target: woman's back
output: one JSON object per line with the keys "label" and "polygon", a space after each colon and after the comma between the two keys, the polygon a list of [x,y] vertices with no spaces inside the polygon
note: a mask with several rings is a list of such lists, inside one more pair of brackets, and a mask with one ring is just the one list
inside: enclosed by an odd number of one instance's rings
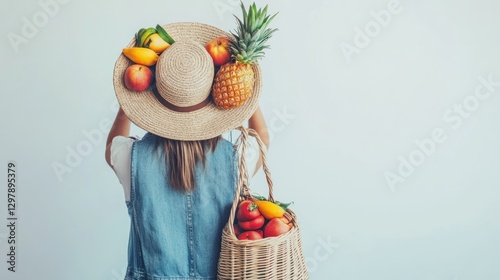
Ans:
{"label": "woman's back", "polygon": [[[127,279],[216,279],[222,229],[227,221],[237,185],[238,168],[236,163],[238,155],[244,152],[242,148],[235,151],[231,142],[220,138],[217,146],[213,149],[215,139],[249,121],[247,127],[254,129],[268,147],[269,133],[259,106],[262,84],[261,70],[257,63],[245,69],[245,74],[237,79],[229,74],[218,86],[231,92],[221,94],[226,102],[215,104],[213,95],[216,75],[215,62],[205,46],[216,38],[227,38],[230,33],[206,24],[181,22],[156,27],[168,33],[176,41],[159,55],[154,68],[154,77],[143,91],[125,82],[134,70],[132,60],[121,54],[114,65],[113,84],[120,107],[107,139],[105,156],[108,163],[114,170],[123,186],[131,221],[128,257]],[[148,132],[140,141],[121,141],[120,137],[129,138],[131,122]],[[248,175],[252,176],[262,163],[256,151],[253,156],[256,162],[246,164],[256,168]],[[138,40],[130,42],[127,48],[132,48]],[[254,53],[256,59],[264,54]],[[199,146],[201,142],[209,144]],[[186,193],[181,190],[193,190]]]}
{"label": "woman's back", "polygon": [[196,186],[193,192],[182,193],[171,186],[166,175],[168,168],[165,163],[163,147],[156,148],[157,135],[148,133],[140,140],[133,143],[131,157],[131,185],[130,200],[127,205],[131,221],[127,275],[126,279],[216,279],[218,259],[220,248],[221,231],[228,219],[231,205],[234,198],[237,181],[237,154],[232,143],[224,139],[219,141],[215,150],[206,153],[205,165],[198,164],[195,171]]}

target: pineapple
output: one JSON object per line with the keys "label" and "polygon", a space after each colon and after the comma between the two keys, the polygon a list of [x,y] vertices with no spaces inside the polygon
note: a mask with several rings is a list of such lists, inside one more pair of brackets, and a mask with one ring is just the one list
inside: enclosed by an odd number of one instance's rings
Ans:
{"label": "pineapple", "polygon": [[251,96],[254,88],[254,72],[251,65],[264,56],[263,50],[270,47],[264,44],[277,29],[273,29],[267,28],[269,24],[277,14],[270,16],[267,15],[268,5],[263,9],[257,9],[255,3],[249,6],[248,13],[242,2],[243,21],[236,17],[238,25],[236,33],[231,32],[234,37],[230,39],[230,49],[232,56],[232,61],[221,66],[216,75],[213,90],[213,100],[218,107],[225,109],[229,109],[239,106]]}

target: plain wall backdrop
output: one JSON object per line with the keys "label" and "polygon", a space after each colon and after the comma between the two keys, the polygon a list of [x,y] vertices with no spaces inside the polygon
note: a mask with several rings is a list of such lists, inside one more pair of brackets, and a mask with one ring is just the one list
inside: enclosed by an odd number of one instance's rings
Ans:
{"label": "plain wall backdrop", "polygon": [[[292,1],[257,1],[258,5],[270,4],[270,12],[281,12],[271,25],[280,29],[269,42],[272,47],[261,62],[264,78],[261,106],[273,136],[268,156],[275,185],[275,197],[282,201],[291,201],[301,224],[303,242],[311,279],[369,280],[481,280],[500,279],[500,171],[500,6],[500,2],[493,0],[378,0]],[[203,22],[229,31],[237,27],[232,14],[241,15],[237,0],[135,1],[28,0],[24,1],[3,1],[0,5],[1,94],[0,109],[0,275],[0,279],[103,280],[123,280],[126,263],[129,223],[122,187],[104,159],[105,139],[118,108],[112,84],[113,66],[122,49],[140,28],[181,21]],[[17,163],[16,226],[16,273],[8,272],[7,163],[12,160]],[[261,170],[252,183],[253,191],[263,194],[267,189]],[[144,132],[134,126],[131,133],[142,136]],[[63,173],[54,171],[64,165]]]}

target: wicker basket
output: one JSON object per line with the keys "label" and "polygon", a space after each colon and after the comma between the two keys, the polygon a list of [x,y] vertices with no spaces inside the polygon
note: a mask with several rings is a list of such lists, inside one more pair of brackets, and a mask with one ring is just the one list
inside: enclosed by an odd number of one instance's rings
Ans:
{"label": "wicker basket", "polygon": [[250,191],[248,187],[248,174],[244,157],[249,134],[250,136],[256,137],[262,158],[263,164],[263,169],[265,173],[269,188],[269,193],[268,200],[274,201],[271,177],[267,164],[265,154],[264,145],[257,133],[253,130],[240,127],[242,155],[239,162],[239,180],[236,194],[231,210],[228,222],[224,228],[222,234],[221,251],[218,263],[218,279],[271,279],[276,280],[309,279],[302,247],[299,223],[294,212],[287,208],[285,215],[292,221],[294,225],[289,232],[276,237],[271,237],[258,240],[239,240],[235,237],[233,224],[235,217],[235,212],[240,201],[251,197]]}

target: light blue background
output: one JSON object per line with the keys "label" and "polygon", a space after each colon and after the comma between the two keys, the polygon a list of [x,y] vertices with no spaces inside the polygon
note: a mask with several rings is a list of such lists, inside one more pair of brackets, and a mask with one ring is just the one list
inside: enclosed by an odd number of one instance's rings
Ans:
{"label": "light blue background", "polygon": [[[400,11],[348,61],[340,48],[343,43],[355,46],[355,28],[363,30],[374,21],[371,11],[387,10],[388,0],[290,1],[270,1],[270,11],[281,11],[272,25],[281,29],[270,41],[272,48],[261,63],[264,75],[264,88],[261,106],[272,133],[269,162],[275,184],[275,196],[282,201],[295,201],[293,208],[300,218],[304,247],[312,279],[365,280],[480,280],[500,279],[500,171],[500,87],[478,105],[457,129],[442,115],[472,97],[481,77],[500,81],[500,2],[492,0],[468,1],[399,0]],[[129,222],[121,186],[104,159],[104,145],[107,131],[90,144],[84,132],[95,132],[113,121],[117,109],[112,82],[113,66],[122,49],[139,28],[180,21],[200,21],[229,31],[235,27],[233,13],[240,15],[236,0],[182,1],[92,1],[69,0],[41,27],[15,51],[8,37],[11,32],[21,35],[25,17],[31,21],[43,11],[38,1],[2,1],[0,8],[1,89],[0,192],[0,279],[107,280],[124,279]],[[6,162],[13,159],[18,163],[17,212],[17,273],[8,272],[6,261]],[[386,171],[397,175],[401,156],[406,159],[419,148],[414,141],[430,138],[437,127],[448,137],[403,181],[390,188],[385,178]],[[65,157],[83,143],[89,143],[87,154],[59,179],[53,168],[53,163],[68,164]],[[267,185],[260,171],[251,187],[263,194]],[[132,133],[142,135],[142,131],[134,126]]]}

